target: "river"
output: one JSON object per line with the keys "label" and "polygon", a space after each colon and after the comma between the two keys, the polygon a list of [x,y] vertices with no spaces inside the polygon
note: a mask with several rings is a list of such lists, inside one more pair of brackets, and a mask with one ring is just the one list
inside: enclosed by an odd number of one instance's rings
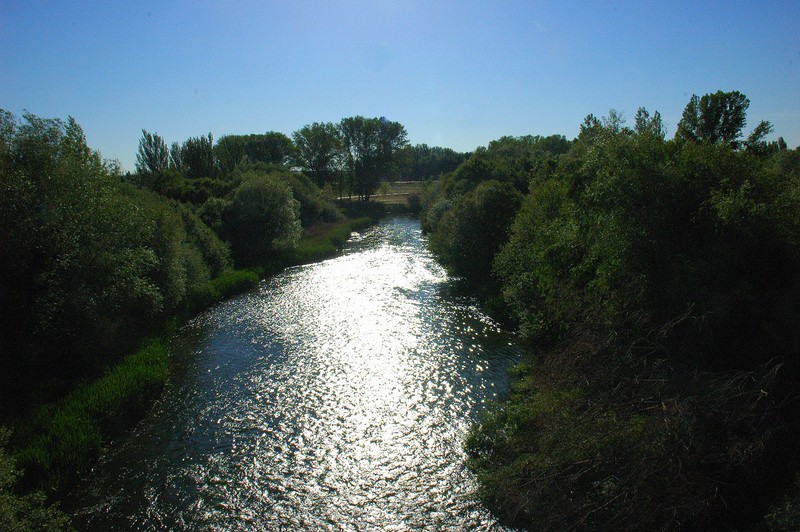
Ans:
{"label": "river", "polygon": [[73,495],[74,524],[79,530],[150,529],[228,530],[327,529],[363,530],[452,529],[500,530],[492,515],[473,497],[477,482],[464,465],[463,441],[478,412],[507,388],[506,369],[520,358],[521,348],[469,299],[461,294],[426,249],[417,219],[396,216],[353,236],[340,256],[318,263],[292,268],[263,282],[255,291],[220,304],[187,324],[175,338],[175,375],[161,401],[130,435],[112,445]]}

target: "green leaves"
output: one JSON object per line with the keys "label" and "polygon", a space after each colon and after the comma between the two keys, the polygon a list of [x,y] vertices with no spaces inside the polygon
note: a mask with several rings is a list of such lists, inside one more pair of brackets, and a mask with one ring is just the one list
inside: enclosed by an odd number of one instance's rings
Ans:
{"label": "green leaves", "polygon": [[141,174],[156,176],[167,171],[169,166],[169,150],[164,139],[157,134],[150,133],[143,129],[136,158],[136,170]]}
{"label": "green leaves", "polygon": [[235,192],[229,209],[225,215],[227,229],[230,234],[233,251],[239,264],[257,264],[266,260],[277,252],[293,248],[299,238],[301,227],[299,216],[300,205],[294,198],[288,185],[277,177],[254,174],[245,177],[245,181]]}
{"label": "green leaves", "polygon": [[345,153],[345,162],[351,174],[353,181],[353,191],[357,193],[361,199],[367,201],[377,188],[384,175],[392,170],[393,160],[398,151],[408,145],[406,129],[400,123],[389,121],[385,117],[377,118],[365,118],[361,116],[343,118],[339,125],[339,129]]}
{"label": "green leaves", "polygon": [[675,139],[703,143],[727,145],[735,149],[739,148],[742,130],[746,124],[746,113],[751,101],[744,95],[737,91],[726,92],[718,91],[714,93],[704,95],[700,99],[694,94],[685,108],[681,119],[678,124]]}

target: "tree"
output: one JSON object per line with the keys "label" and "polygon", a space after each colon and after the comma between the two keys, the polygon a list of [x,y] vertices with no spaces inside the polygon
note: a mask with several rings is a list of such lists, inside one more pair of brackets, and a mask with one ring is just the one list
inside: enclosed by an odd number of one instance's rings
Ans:
{"label": "tree", "polygon": [[234,168],[244,160],[246,155],[244,137],[237,135],[226,135],[219,138],[214,148],[214,154],[220,171],[223,176],[229,175],[234,169]]}
{"label": "tree", "polygon": [[640,107],[637,111],[635,118],[635,122],[634,131],[638,134],[643,135],[645,134],[654,136],[663,140],[666,135],[666,129],[663,124],[661,116],[657,110],[651,118],[649,113],[644,107]]}
{"label": "tree", "polygon": [[[332,183],[334,176],[337,172],[342,151],[342,141],[340,137],[339,130],[334,123],[321,123],[315,122],[294,132],[292,136],[295,146],[294,163],[308,173],[317,185],[321,187]],[[341,181],[339,191],[341,196]]]}
{"label": "tree", "polygon": [[[761,121],[750,134],[744,144],[747,151],[756,155],[763,156],[767,155],[770,151],[770,145],[768,145],[765,139],[774,129],[771,123],[767,121]],[[779,148],[779,144],[774,147]]]}
{"label": "tree", "polygon": [[245,142],[245,152],[248,158],[253,162],[262,162],[282,166],[289,165],[294,148],[294,146],[291,139],[284,134],[279,132],[270,131],[264,134],[247,136]]}
{"label": "tree", "polygon": [[[39,362],[56,372],[66,364],[76,364],[74,356],[105,354],[122,337],[137,330],[137,325],[148,326],[181,303],[189,289],[230,266],[229,251],[197,218],[158,194],[123,183],[86,143],[83,132],[74,120],[43,119],[27,114],[18,125],[12,116],[13,127],[0,156],[0,308],[10,310],[0,317],[0,345],[4,346],[0,359],[5,368],[0,383],[0,400],[13,396],[8,380],[15,386],[24,386],[24,379],[13,379]],[[26,357],[13,357],[24,352]]]}
{"label": "tree", "polygon": [[736,149],[740,146],[740,139],[743,129],[746,124],[746,112],[750,104],[749,99],[743,94],[737,91],[728,92],[718,91],[712,94],[705,94],[701,99],[696,95],[692,96],[684,111],[675,135],[676,140],[715,144],[724,144]]}
{"label": "tree", "polygon": [[443,174],[453,171],[470,156],[468,153],[460,153],[448,148],[444,148],[436,146],[431,147],[426,144],[419,144],[405,148],[409,153],[409,162],[407,171],[403,177],[410,180],[424,180],[430,178],[435,178]]}
{"label": "tree", "polygon": [[293,197],[292,192],[288,185],[275,177],[252,174],[245,177],[245,181],[235,192],[231,203],[224,217],[235,257],[238,263],[251,264],[263,263],[276,253],[294,247],[300,234],[299,204]]}
{"label": "tree", "polygon": [[156,175],[161,174],[167,170],[169,165],[169,150],[166,143],[162,137],[157,134],[152,134],[142,128],[142,137],[140,140],[135,164],[137,172],[141,174],[152,175]]}
{"label": "tree", "polygon": [[182,166],[184,166],[186,177],[190,179],[198,179],[206,177],[214,177],[216,167],[213,149],[213,138],[211,132],[207,136],[193,137],[186,140],[183,144],[180,151],[182,162]]}
{"label": "tree", "polygon": [[185,174],[186,170],[186,164],[184,158],[184,153],[183,148],[180,143],[176,142],[171,143],[170,152],[170,168],[173,169],[182,174]]}
{"label": "tree", "polygon": [[396,122],[392,122],[384,117],[367,119],[361,116],[342,119],[339,127],[342,137],[347,165],[351,174],[352,182],[352,187],[363,201],[368,201],[372,193],[377,189],[383,173],[388,171],[398,150],[407,145],[407,133],[404,126]]}
{"label": "tree", "polygon": [[457,275],[463,276],[469,281],[478,285],[489,285],[492,272],[492,263],[497,252],[508,239],[509,229],[520,206],[521,196],[510,183],[492,180],[482,182],[473,190],[459,198],[452,207],[442,217],[437,231],[431,239],[431,245],[448,268]]}

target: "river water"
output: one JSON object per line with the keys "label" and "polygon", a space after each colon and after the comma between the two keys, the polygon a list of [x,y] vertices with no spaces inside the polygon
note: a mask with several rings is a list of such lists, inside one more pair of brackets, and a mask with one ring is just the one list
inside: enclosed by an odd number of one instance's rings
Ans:
{"label": "river water", "polygon": [[221,304],[188,324],[175,339],[177,370],[162,400],[132,434],[112,447],[76,491],[77,529],[314,530],[500,529],[491,515],[474,497],[475,479],[464,465],[463,441],[478,412],[507,388],[506,369],[520,358],[521,348],[459,291],[426,249],[417,220],[396,216],[353,236],[341,256],[319,263],[293,268],[263,282],[257,290]]}

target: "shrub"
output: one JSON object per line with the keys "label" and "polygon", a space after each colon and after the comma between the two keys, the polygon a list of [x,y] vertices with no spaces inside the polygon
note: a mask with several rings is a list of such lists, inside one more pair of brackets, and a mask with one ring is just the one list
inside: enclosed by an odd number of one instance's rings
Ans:
{"label": "shrub", "polygon": [[290,187],[275,177],[253,176],[248,179],[236,190],[229,208],[225,214],[226,232],[229,236],[237,264],[258,264],[267,261],[278,253],[291,249],[295,246],[300,234],[299,203],[294,199]]}

